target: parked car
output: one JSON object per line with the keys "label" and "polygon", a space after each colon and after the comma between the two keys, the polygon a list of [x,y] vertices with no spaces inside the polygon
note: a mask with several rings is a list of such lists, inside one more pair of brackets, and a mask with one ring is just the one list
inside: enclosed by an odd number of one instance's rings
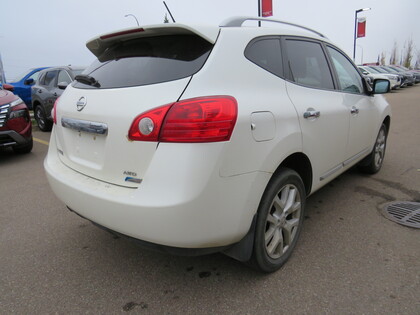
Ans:
{"label": "parked car", "polygon": [[64,67],[57,67],[49,68],[40,72],[38,82],[32,86],[32,105],[34,113],[34,116],[40,130],[45,131],[50,131],[52,127],[52,122],[51,111],[55,101],[62,93],[67,86],[73,81],[75,76],[80,73],[85,69],[82,67],[62,66]]}
{"label": "parked car", "polygon": [[171,253],[195,255],[220,251],[241,261],[245,261],[264,272],[276,271],[290,257],[302,228],[306,198],[343,172],[356,165],[369,174],[378,172],[383,164],[391,113],[390,107],[383,96],[374,94],[389,92],[389,80],[374,79],[372,88],[367,84],[349,57],[321,34],[304,27],[297,31],[281,27],[285,22],[273,20],[272,27],[241,27],[246,20],[268,20],[255,18],[235,18],[224,21],[220,27],[166,24],[121,30],[93,38],[86,45],[98,59],[71,83],[53,108],[54,125],[44,166],[52,190],[72,211],[113,233],[135,239],[139,244]]}
{"label": "parked car", "polygon": [[390,72],[391,73],[399,74],[403,75],[408,86],[413,86],[415,82],[415,80],[413,74],[401,70],[397,68],[394,68],[390,66],[380,66],[381,68]]}
{"label": "parked car", "polygon": [[399,78],[400,83],[401,81],[400,87],[406,87],[407,85],[407,81],[404,75],[394,72],[392,72],[383,68],[380,66],[366,66],[367,68],[376,72],[379,73],[390,75],[397,75]]}
{"label": "parked car", "polygon": [[7,82],[14,87],[14,94],[18,95],[25,103],[29,109],[32,109],[31,92],[31,86],[35,84],[38,77],[40,71],[49,67],[41,67],[39,68],[33,68],[26,71],[12,80]]}
{"label": "parked car", "polygon": [[359,70],[363,73],[362,74],[370,78],[373,83],[374,78],[375,79],[381,79],[388,80],[390,83],[391,89],[396,89],[400,88],[401,83],[401,79],[398,75],[386,74],[379,73],[374,71],[368,67],[364,66],[358,66]]}
{"label": "parked car", "polygon": [[414,77],[415,82],[413,83],[420,83],[420,71],[416,70],[411,70],[405,67],[397,65],[393,65],[395,66],[391,66],[391,68],[405,72],[407,72],[413,75]]}
{"label": "parked car", "polygon": [[9,147],[13,149],[15,153],[23,154],[31,152],[33,145],[32,130],[32,126],[29,111],[22,99],[5,88],[13,89],[14,88],[7,84],[3,84],[0,88],[0,149]]}

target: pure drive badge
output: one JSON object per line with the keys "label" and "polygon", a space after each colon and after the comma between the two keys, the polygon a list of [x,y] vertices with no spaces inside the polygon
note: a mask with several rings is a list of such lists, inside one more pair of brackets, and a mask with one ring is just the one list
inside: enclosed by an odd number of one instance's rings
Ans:
{"label": "pure drive badge", "polygon": [[136,177],[137,175],[137,173],[136,172],[128,171],[124,171],[123,174],[126,175],[125,180],[127,182],[131,182],[140,184],[142,181],[142,179]]}

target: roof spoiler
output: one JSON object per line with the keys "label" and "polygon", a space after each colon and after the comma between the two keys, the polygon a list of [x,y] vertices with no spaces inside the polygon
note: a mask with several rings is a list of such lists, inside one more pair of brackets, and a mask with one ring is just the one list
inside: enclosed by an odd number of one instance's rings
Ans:
{"label": "roof spoiler", "polygon": [[219,27],[207,27],[203,26],[191,27],[183,24],[173,23],[163,24],[145,26],[141,27],[129,28],[101,35],[91,39],[86,44],[86,46],[97,58],[108,48],[117,43],[136,38],[166,35],[188,35],[193,34],[201,37],[211,43],[214,44],[219,33]]}

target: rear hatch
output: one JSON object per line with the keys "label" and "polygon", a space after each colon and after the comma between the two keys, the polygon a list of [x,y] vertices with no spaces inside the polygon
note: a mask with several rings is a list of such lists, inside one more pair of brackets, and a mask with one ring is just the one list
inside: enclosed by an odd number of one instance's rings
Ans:
{"label": "rear hatch", "polygon": [[143,178],[158,146],[157,142],[130,141],[127,136],[133,120],[140,114],[153,108],[175,102],[179,99],[186,88],[192,76],[201,69],[210,53],[218,34],[218,28],[199,30],[177,24],[163,25],[126,30],[111,34],[105,34],[88,42],[87,46],[98,58],[88,69],[69,86],[56,104],[56,123],[53,134],[56,139],[58,154],[63,163],[78,172],[103,181],[127,187],[137,187]]}

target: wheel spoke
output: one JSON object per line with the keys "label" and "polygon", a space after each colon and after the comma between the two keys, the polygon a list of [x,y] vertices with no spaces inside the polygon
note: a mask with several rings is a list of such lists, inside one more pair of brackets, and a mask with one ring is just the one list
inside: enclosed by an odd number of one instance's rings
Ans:
{"label": "wheel spoke", "polygon": [[301,206],[301,202],[300,201],[296,201],[290,209],[290,211],[288,213],[290,214],[295,212],[299,210],[300,210]]}
{"label": "wheel spoke", "polygon": [[277,224],[277,218],[273,215],[269,213],[267,217],[267,221],[270,225],[274,224],[273,225]]}
{"label": "wheel spoke", "polygon": [[273,205],[275,209],[273,215],[278,218],[282,216],[285,206],[285,199],[284,201],[282,197],[282,199],[281,200],[277,194],[273,201]]}
{"label": "wheel spoke", "polygon": [[267,248],[267,251],[270,256],[279,256],[279,254],[281,255],[283,251],[283,238],[282,234],[280,230],[276,229],[272,239]]}
{"label": "wheel spoke", "polygon": [[285,243],[288,245],[290,245],[294,237],[295,233],[295,227],[297,227],[299,223],[299,219],[297,218],[293,218],[295,219],[287,220],[283,228]]}
{"label": "wheel spoke", "polygon": [[296,189],[290,189],[289,187],[288,191],[287,202],[285,206],[284,212],[286,216],[291,212],[290,210],[294,204],[295,203],[295,199],[297,195],[297,193]]}
{"label": "wheel spoke", "polygon": [[281,190],[280,195],[281,193],[282,208],[284,209],[286,206],[287,201],[289,196],[290,190],[290,186],[288,185],[286,186]]}
{"label": "wheel spoke", "polygon": [[267,247],[269,243],[272,239],[276,230],[276,228],[275,227],[271,227],[266,231],[265,236],[265,243]]}

